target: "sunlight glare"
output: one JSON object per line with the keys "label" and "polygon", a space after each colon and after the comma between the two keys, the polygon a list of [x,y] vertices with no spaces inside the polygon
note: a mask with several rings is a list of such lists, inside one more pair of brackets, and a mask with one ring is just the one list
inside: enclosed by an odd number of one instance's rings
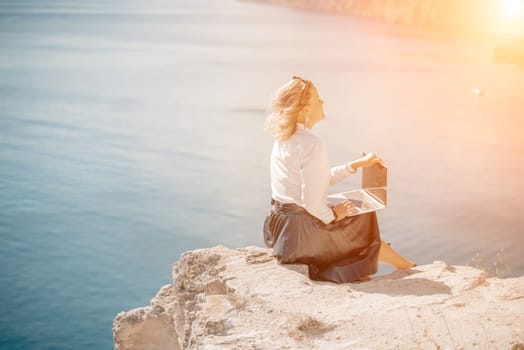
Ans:
{"label": "sunlight glare", "polygon": [[501,0],[500,10],[501,14],[508,20],[515,20],[522,17],[524,13],[524,0],[503,0],[502,2]]}

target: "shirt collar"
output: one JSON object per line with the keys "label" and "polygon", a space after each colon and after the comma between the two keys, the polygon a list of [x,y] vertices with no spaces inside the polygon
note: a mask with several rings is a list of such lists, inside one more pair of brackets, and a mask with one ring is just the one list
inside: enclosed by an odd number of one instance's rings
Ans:
{"label": "shirt collar", "polygon": [[304,124],[300,123],[296,123],[296,130],[298,130],[302,131],[307,130],[309,131],[310,129],[305,126]]}

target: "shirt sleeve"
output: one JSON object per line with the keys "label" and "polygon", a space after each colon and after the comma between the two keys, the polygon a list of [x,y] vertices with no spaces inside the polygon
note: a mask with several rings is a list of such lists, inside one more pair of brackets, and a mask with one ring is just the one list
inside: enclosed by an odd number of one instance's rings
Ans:
{"label": "shirt sleeve", "polygon": [[327,204],[327,194],[331,177],[327,152],[324,146],[320,140],[316,140],[314,144],[310,145],[304,155],[302,165],[300,170],[300,174],[302,182],[302,200],[304,208],[312,215],[318,218],[326,224],[332,222],[335,218],[333,211]]}
{"label": "shirt sleeve", "polygon": [[334,185],[338,183],[351,174],[355,174],[356,173],[356,169],[354,169],[350,166],[346,166],[345,164],[343,165],[335,166],[330,169],[331,176],[330,181],[330,186]]}

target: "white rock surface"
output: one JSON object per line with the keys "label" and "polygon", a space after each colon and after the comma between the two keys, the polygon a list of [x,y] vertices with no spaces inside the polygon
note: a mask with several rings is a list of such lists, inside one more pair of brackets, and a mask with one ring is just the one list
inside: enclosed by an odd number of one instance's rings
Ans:
{"label": "white rock surface", "polygon": [[114,320],[113,329],[116,350],[140,349],[520,349],[524,349],[524,277],[503,279],[487,277],[483,271],[470,267],[449,265],[440,261],[374,278],[367,283],[339,284],[311,281],[307,276],[307,267],[302,265],[278,265],[267,248],[250,247],[233,250],[220,246],[184,253],[173,268],[173,284],[162,287],[149,306],[119,313]]}

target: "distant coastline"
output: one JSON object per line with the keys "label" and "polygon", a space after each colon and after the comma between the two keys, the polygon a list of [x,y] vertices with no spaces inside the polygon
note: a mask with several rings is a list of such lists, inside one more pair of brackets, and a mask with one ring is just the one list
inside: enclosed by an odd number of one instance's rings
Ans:
{"label": "distant coastline", "polygon": [[491,33],[518,35],[524,35],[524,23],[509,20],[499,11],[502,1],[492,0],[365,0],[336,0],[332,1],[314,0],[242,0],[240,1],[261,3],[300,8],[326,11],[355,16],[379,20],[387,22],[416,27],[434,31],[450,32],[458,34]]}

